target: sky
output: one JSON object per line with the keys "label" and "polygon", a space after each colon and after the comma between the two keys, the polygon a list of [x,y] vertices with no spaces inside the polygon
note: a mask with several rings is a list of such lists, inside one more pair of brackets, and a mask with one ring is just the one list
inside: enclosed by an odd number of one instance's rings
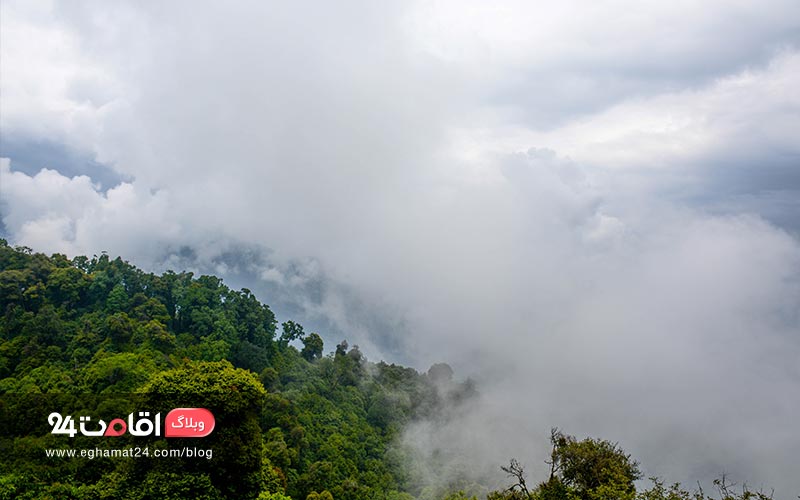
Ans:
{"label": "sky", "polygon": [[423,465],[434,458],[502,485],[500,465],[517,456],[535,480],[543,477],[551,426],[573,435],[608,438],[640,460],[644,474],[692,485],[724,473],[753,487],[775,488],[777,500],[800,494],[797,460],[800,452],[800,128],[800,4],[795,0],[484,2],[471,0],[424,2],[63,2],[2,0],[0,18],[0,231],[9,242],[47,253],[119,255],[147,271],[184,270],[221,275],[230,286],[250,288],[284,320],[291,318],[322,334],[328,351],[344,337],[372,359],[408,364],[423,370],[441,360],[478,384],[479,400],[444,426],[430,421],[408,428],[405,438]]}

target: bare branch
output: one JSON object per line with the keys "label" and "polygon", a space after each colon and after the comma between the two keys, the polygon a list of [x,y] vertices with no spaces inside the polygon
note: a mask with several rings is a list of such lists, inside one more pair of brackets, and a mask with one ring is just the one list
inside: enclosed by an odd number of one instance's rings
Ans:
{"label": "bare branch", "polygon": [[502,465],[500,469],[507,473],[508,476],[515,479],[517,482],[505,491],[513,491],[518,488],[521,491],[528,497],[530,497],[530,493],[526,485],[524,469],[520,463],[514,458],[512,458],[508,467]]}

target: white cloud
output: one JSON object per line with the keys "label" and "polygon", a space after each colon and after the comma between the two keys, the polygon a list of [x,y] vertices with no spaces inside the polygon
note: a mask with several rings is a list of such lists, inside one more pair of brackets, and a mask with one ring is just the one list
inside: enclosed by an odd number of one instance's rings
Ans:
{"label": "white cloud", "polygon": [[722,77],[700,88],[688,88],[647,97],[633,98],[547,131],[534,130],[518,125],[497,128],[488,136],[484,128],[458,130],[453,132],[457,144],[471,143],[475,156],[484,151],[526,150],[532,143],[550,147],[582,164],[611,168],[684,168],[688,163],[702,172],[703,167],[697,162],[714,161],[716,157],[734,154],[750,154],[753,149],[769,158],[771,148],[790,154],[798,154],[796,130],[800,128],[800,117],[796,111],[800,101],[794,89],[800,85],[800,54],[789,50],[778,55],[763,68],[749,69]]}
{"label": "white cloud", "polygon": [[121,94],[120,84],[113,75],[82,50],[80,35],[61,23],[53,12],[55,5],[51,2],[4,2],[2,7],[3,29],[0,35],[0,57],[3,61],[0,82],[3,95],[3,108],[0,114],[0,126],[5,134],[31,136],[66,142],[82,150],[92,150],[97,147],[96,139],[101,130],[105,114],[114,107]]}
{"label": "white cloud", "polygon": [[43,169],[33,177],[11,170],[11,162],[5,158],[0,161],[0,199],[3,205],[3,223],[16,242],[47,252],[58,252],[70,255],[99,253],[105,251],[123,254],[130,252],[152,267],[164,255],[164,245],[177,244],[187,238],[187,227],[171,216],[176,213],[170,208],[169,194],[163,191],[152,193],[129,183],[122,183],[102,194],[87,176],[66,177],[53,170]]}

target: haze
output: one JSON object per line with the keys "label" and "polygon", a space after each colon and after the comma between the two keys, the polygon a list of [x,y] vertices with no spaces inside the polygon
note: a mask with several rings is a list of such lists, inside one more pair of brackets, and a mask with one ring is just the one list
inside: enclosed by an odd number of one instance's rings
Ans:
{"label": "haze", "polygon": [[371,358],[410,364],[422,370],[441,360],[477,383],[481,399],[444,428],[428,421],[407,429],[407,442],[418,449],[421,482],[435,466],[463,471],[503,484],[499,466],[516,456],[540,479],[551,427],[616,441],[642,463],[642,471],[691,486],[725,473],[754,487],[774,487],[776,499],[800,495],[800,431],[800,4],[795,0],[678,2],[651,1],[535,2],[61,2],[4,0],[0,8],[0,197],[3,238],[46,253],[119,255],[146,270],[185,269],[221,275],[230,285],[249,287],[280,316],[321,331],[328,352],[344,337]]}

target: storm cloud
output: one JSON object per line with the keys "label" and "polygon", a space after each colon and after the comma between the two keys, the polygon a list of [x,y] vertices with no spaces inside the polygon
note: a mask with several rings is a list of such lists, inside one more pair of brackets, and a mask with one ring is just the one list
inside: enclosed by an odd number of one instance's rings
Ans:
{"label": "storm cloud", "polygon": [[121,2],[3,2],[0,35],[0,206],[6,239],[45,252],[119,255],[148,270],[185,268],[219,274],[236,286],[248,286],[283,315],[320,328],[329,348],[345,335],[372,359],[407,362],[421,369],[441,360],[478,382],[479,402],[442,428],[428,422],[408,429],[406,441],[425,457],[447,457],[491,481],[503,483],[499,466],[514,455],[541,473],[551,426],[615,441],[641,461],[645,472],[692,485],[725,472],[753,486],[775,487],[777,499],[798,495],[800,338],[800,5],[794,1],[764,2],[563,2],[556,6],[523,2],[271,3]]}

